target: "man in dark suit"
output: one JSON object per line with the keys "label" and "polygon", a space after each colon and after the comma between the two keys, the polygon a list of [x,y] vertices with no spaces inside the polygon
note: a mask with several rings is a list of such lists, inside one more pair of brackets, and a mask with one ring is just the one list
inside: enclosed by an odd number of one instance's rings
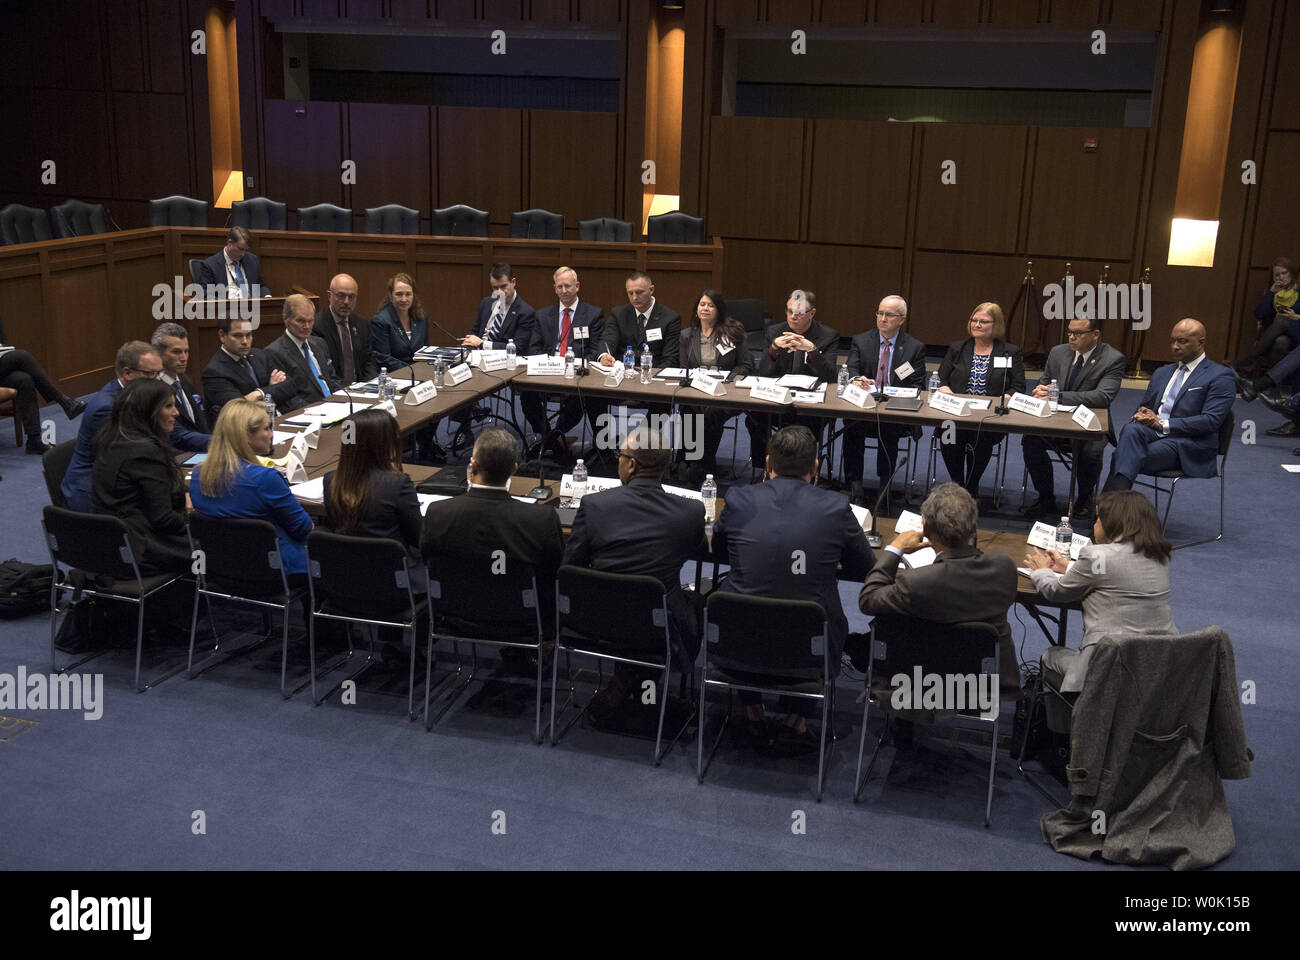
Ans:
{"label": "man in dark suit", "polygon": [[[812,291],[794,290],[787,301],[785,322],[768,326],[765,331],[766,346],[760,356],[758,377],[779,378],[788,374],[809,375],[829,384],[836,380],[835,353],[839,338],[839,332],[816,321],[815,295]],[[798,417],[788,413],[776,414],[746,414],[746,426],[750,436],[751,463],[755,469],[764,469],[768,434],[773,426],[804,425],[818,438],[822,437],[825,424],[824,418]]]}
{"label": "man in dark suit", "polygon": [[1106,489],[1130,489],[1138,474],[1149,474],[1177,468],[1188,476],[1205,478],[1215,476],[1220,427],[1230,412],[1237,392],[1231,369],[1210,360],[1204,353],[1205,327],[1193,318],[1185,318],[1175,325],[1171,334],[1171,354],[1175,363],[1160,367],[1152,376],[1140,406],[1120,433]]}
{"label": "man in dark suit", "polygon": [[[654,576],[665,585],[672,622],[670,630],[682,669],[688,673],[699,651],[701,610],[694,594],[681,590],[680,571],[686,561],[700,557],[708,550],[703,503],[664,491],[661,480],[672,454],[670,439],[642,425],[628,435],[618,457],[619,478],[623,486],[583,496],[564,553],[564,563],[616,573]],[[598,715],[618,707],[628,694],[639,691],[642,679],[636,670],[617,665],[611,682],[593,698],[589,709]]]}
{"label": "man in dark suit", "polygon": [[[1081,405],[1091,408],[1109,408],[1121,388],[1125,364],[1124,354],[1101,341],[1100,320],[1077,317],[1068,323],[1068,343],[1055,346],[1048,355],[1042,376],[1032,395],[1046,399],[1051,381],[1056,380],[1060,392],[1059,403],[1066,406]],[[1091,518],[1093,493],[1100,475],[1107,440],[1114,442],[1113,424],[1109,436],[1099,436],[1093,439],[1069,441],[1026,434],[1022,441],[1024,459],[1038,496],[1037,502],[1026,507],[1023,511],[1028,518],[1058,520],[1062,513],[1054,495],[1053,470],[1048,454],[1049,447],[1064,455],[1068,451],[1074,458],[1078,489],[1073,517],[1085,522]]]}
{"label": "man in dark suit", "polygon": [[624,283],[629,303],[613,309],[604,326],[601,363],[608,365],[615,361],[622,362],[626,347],[631,344],[639,367],[643,342],[649,346],[654,368],[673,367],[679,365],[681,316],[657,301],[654,295],[655,286],[649,275],[639,271],[631,274]]}
{"label": "man in dark suit", "polygon": [[[975,500],[962,486],[950,482],[937,485],[921,505],[923,532],[901,531],[886,548],[880,561],[867,577],[858,597],[861,611],[871,616],[894,615],[947,624],[971,621],[989,622],[998,632],[1000,643],[999,685],[1002,697],[1017,698],[1020,690],[1019,665],[1006,613],[1016,599],[1018,573],[1013,559],[1002,555],[987,555],[971,544],[977,530],[978,510]],[[899,571],[903,556],[930,545],[938,555],[931,565]],[[898,672],[911,673],[911,664],[889,659],[886,677]],[[852,650],[855,662],[868,651]],[[910,727],[900,742],[910,735]]]}
{"label": "man in dark suit", "polygon": [[259,402],[270,396],[278,407],[288,410],[298,390],[282,369],[276,367],[267,352],[253,347],[253,329],[250,322],[231,315],[220,319],[218,329],[220,347],[205,368],[202,379],[205,400],[211,422],[215,423],[221,408],[230,401],[241,397]]}
{"label": "man in dark suit", "polygon": [[269,363],[284,370],[294,385],[295,392],[283,406],[288,409],[294,409],[315,403],[329,396],[343,385],[336,373],[326,343],[319,337],[312,335],[316,317],[310,300],[298,293],[286,298],[283,312],[285,333],[268,347],[266,352]]}
{"label": "man in dark suit", "polygon": [[[875,558],[845,497],[812,485],[818,470],[817,444],[810,430],[801,425],[784,427],[773,436],[768,446],[766,483],[731,488],[714,530],[712,545],[714,557],[731,568],[717,589],[745,594],[784,599],[811,600],[821,604],[827,616],[831,672],[837,674],[848,631],[847,620],[838,593],[838,579],[860,580],[871,569]],[[750,737],[762,744],[763,732],[761,695],[739,692],[746,705]],[[804,716],[793,713],[786,721],[791,734],[816,750],[816,739],[809,740]],[[813,702],[797,697],[798,710],[807,713]]]}
{"label": "man in dark suit", "polygon": [[327,344],[334,369],[344,385],[368,381],[375,377],[378,371],[371,348],[367,323],[353,315],[358,293],[356,281],[348,274],[339,274],[331,279],[328,292],[328,306],[316,314],[313,333]]}
{"label": "man in dark suit", "polygon": [[470,334],[463,339],[464,345],[471,348],[492,349],[505,349],[513,339],[518,357],[531,355],[535,317],[533,308],[516,293],[517,282],[510,264],[500,262],[492,265],[489,278],[492,294],[480,301],[475,323]]}
{"label": "man in dark suit", "polygon": [[201,434],[211,434],[211,424],[201,396],[186,374],[189,354],[188,330],[175,322],[164,322],[156,328],[151,338],[151,344],[161,357],[163,368],[161,379],[171,387],[176,396],[177,424]]}
{"label": "man in dark suit", "polygon": [[194,276],[194,282],[206,288],[213,287],[208,298],[215,299],[227,297],[229,286],[237,286],[244,298],[257,298],[261,296],[260,285],[260,270],[258,257],[249,250],[251,242],[249,233],[243,227],[235,226],[230,228],[225,245],[222,250],[197,264]]}
{"label": "man in dark suit", "polygon": [[[926,349],[924,344],[901,330],[907,318],[907,304],[901,296],[891,295],[882,299],[875,314],[876,329],[856,336],[852,339],[846,367],[856,386],[880,392],[887,386],[924,388],[926,375]],[[851,484],[852,498],[859,503],[874,503],[873,495],[863,491],[863,460],[866,438],[873,435],[877,441],[876,472],[881,489],[889,482],[897,462],[899,440],[913,430],[910,426],[861,420],[846,420],[844,431],[844,457],[846,477]]]}
{"label": "man in dark suit", "polygon": [[[595,360],[602,350],[603,314],[600,307],[579,300],[580,284],[576,270],[562,265],[553,275],[554,289],[559,300],[536,311],[531,350],[532,354],[563,355],[571,348],[578,360]],[[546,405],[552,396],[536,391],[524,391],[521,403],[525,417],[542,444],[550,445],[564,462],[570,458],[563,439],[566,433],[581,421],[583,413],[583,399],[576,395],[562,396],[560,411],[554,429],[550,428],[546,416]],[[595,419],[605,408],[605,404],[596,404],[589,398],[585,398],[589,418],[595,431]]]}
{"label": "man in dark suit", "polygon": [[[0,387],[14,390],[13,402],[26,434],[26,449],[29,454],[43,455],[52,445],[46,443],[42,435],[42,424],[40,418],[40,399],[59,403],[70,421],[81,415],[87,407],[86,401],[66,396],[42,368],[30,352],[20,349],[9,349],[0,354]],[[5,343],[4,325],[0,319],[0,345]]]}

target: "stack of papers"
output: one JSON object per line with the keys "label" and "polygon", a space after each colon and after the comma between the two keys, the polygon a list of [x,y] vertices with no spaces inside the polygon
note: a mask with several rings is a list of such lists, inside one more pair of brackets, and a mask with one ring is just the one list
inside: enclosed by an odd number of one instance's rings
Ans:
{"label": "stack of papers", "polygon": [[[808,375],[802,375],[788,374],[781,377],[776,381],[778,386],[786,387],[795,390],[800,390],[805,391],[814,390],[819,381],[816,376]],[[824,383],[822,387],[824,390]]]}
{"label": "stack of papers", "polygon": [[345,402],[329,401],[324,401],[305,409],[298,417],[311,417],[320,420],[322,426],[326,426],[340,421],[349,416],[352,412],[368,408],[371,404],[349,404]]}
{"label": "stack of papers", "polygon": [[315,503],[323,503],[324,494],[323,490],[324,476],[315,479],[295,484],[290,487],[292,493],[299,499]]}

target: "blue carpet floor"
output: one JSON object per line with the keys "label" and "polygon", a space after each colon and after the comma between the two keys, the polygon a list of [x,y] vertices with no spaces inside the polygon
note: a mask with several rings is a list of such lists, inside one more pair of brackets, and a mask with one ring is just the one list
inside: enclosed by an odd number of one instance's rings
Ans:
{"label": "blue carpet floor", "polygon": [[[355,705],[313,705],[305,692],[286,702],[278,696],[278,648],[269,647],[191,680],[180,675],[139,696],[131,686],[131,656],[121,651],[85,665],[105,674],[103,718],[91,722],[71,712],[13,711],[0,725],[0,864],[7,867],[354,868],[401,867],[963,869],[1106,869],[1056,854],[1041,839],[1037,819],[1050,808],[999,751],[992,829],[982,827],[986,753],[936,728],[915,762],[896,765],[886,753],[858,806],[850,801],[860,721],[856,686],[842,677],[836,726],[841,738],[830,765],[826,800],[813,801],[816,758],[768,762],[724,742],[703,786],[695,783],[694,740],[679,743],[660,768],[650,766],[648,742],[574,727],[557,749],[531,743],[531,711],[516,717],[459,703],[432,733],[406,719],[402,683],[363,676]],[[1274,415],[1237,401],[1238,433],[1228,463],[1227,534],[1223,542],[1178,551],[1173,560],[1174,612],[1181,630],[1221,624],[1234,640],[1239,680],[1256,684],[1256,704],[1243,707],[1248,740],[1256,755],[1252,779],[1225,783],[1238,848],[1220,869],[1269,869],[1298,867],[1297,685],[1294,574],[1296,520],[1288,508],[1300,479],[1281,470],[1296,442],[1263,436]],[[0,556],[45,562],[39,510],[47,502],[39,462],[0,437],[0,498],[5,512]],[[48,618],[41,615],[0,624],[0,672],[48,672]],[[1175,541],[1215,523],[1218,483],[1189,481],[1180,490],[1168,532]],[[983,517],[982,527],[1028,530],[1012,512],[1019,501],[1020,446],[1010,446],[1007,515]],[[1012,624],[1022,660],[1037,660],[1046,640],[1022,611]],[[840,589],[854,631],[867,628],[855,607],[856,588],[845,583]],[[1138,392],[1126,389],[1114,407],[1122,420],[1136,407]],[[1256,420],[1256,444],[1241,443],[1244,420]],[[45,412],[68,437],[71,427],[53,407]],[[806,834],[791,831],[797,810],[806,814]],[[1077,644],[1082,628],[1075,617],[1070,640]],[[302,670],[303,647],[290,650]],[[748,457],[742,427],[739,459]]]}

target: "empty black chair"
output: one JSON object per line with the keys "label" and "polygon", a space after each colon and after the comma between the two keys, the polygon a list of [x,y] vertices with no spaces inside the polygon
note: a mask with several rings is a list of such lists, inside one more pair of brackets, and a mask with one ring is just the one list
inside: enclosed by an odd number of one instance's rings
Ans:
{"label": "empty black chair", "polygon": [[51,590],[51,660],[54,673],[66,672],[107,651],[103,650],[62,667],[58,663],[55,645],[59,615],[67,613],[71,608],[59,609],[59,594],[72,594],[74,602],[86,597],[135,604],[137,611],[136,635],[135,684],[138,693],[157,685],[182,669],[179,664],[153,680],[141,683],[141,661],[147,600],[180,579],[179,575],[170,573],[142,576],[132,548],[130,534],[124,522],[116,516],[80,513],[48,505],[43,511],[43,528],[55,573]]}
{"label": "empty black chair", "polygon": [[321,203],[311,206],[298,208],[298,227],[299,231],[351,233],[352,211],[329,203]]}
{"label": "empty black chair", "polygon": [[436,236],[452,236],[487,237],[488,213],[464,204],[457,204],[444,208],[435,209],[432,219],[432,234]]}
{"label": "empty black chair", "polygon": [[197,282],[197,271],[199,266],[202,262],[202,260],[197,258],[189,258],[187,261],[187,266],[191,281]]}
{"label": "empty black chair", "polygon": [[634,240],[633,232],[634,228],[632,222],[606,217],[579,221],[579,239],[583,241],[610,242],[630,242]]}
{"label": "empty black chair", "polygon": [[178,195],[174,195],[149,201],[149,220],[152,227],[168,226],[179,227],[207,227],[209,204],[205,201]]}
{"label": "empty black chair", "polygon": [[647,223],[647,242],[665,244],[701,244],[705,243],[704,230],[704,219],[677,211],[650,217]]}
{"label": "empty black chair", "polygon": [[287,207],[285,203],[273,201],[262,196],[233,202],[229,219],[229,226],[238,226],[248,229],[259,229],[285,230],[287,226]]}
{"label": "empty black chair", "polygon": [[414,235],[419,233],[419,211],[399,204],[389,204],[378,207],[365,209],[365,233],[391,235]]}
{"label": "empty black chair", "polygon": [[43,476],[51,504],[56,507],[66,508],[66,501],[61,489],[61,484],[68,469],[75,449],[75,438],[60,443],[45,451],[42,457]]}
{"label": "empty black chair", "polygon": [[11,203],[0,210],[0,237],[5,245],[11,245],[43,241],[53,239],[50,228],[49,219],[45,211],[15,203]]}
{"label": "empty black chair", "polygon": [[104,205],[87,203],[76,199],[69,199],[62,204],[51,207],[51,215],[56,235],[61,238],[107,233],[106,213]]}
{"label": "empty black chair", "polygon": [[509,234],[510,238],[557,240],[563,239],[564,221],[563,215],[537,208],[513,212],[510,219]]}

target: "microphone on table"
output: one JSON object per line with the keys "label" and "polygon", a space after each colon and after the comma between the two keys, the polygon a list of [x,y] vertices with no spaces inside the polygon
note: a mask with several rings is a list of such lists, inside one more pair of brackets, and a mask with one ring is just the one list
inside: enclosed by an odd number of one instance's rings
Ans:
{"label": "microphone on table", "polygon": [[542,459],[546,445],[544,437],[539,441],[537,458],[538,472],[538,485],[529,491],[528,496],[539,502],[543,502],[550,499],[554,492],[545,482]]}
{"label": "microphone on table", "polygon": [[[573,339],[580,344],[581,350],[576,353],[575,376],[580,378],[588,375],[586,351],[589,337],[585,336],[579,336],[575,333]],[[585,328],[574,328],[577,329],[587,329]]]}
{"label": "microphone on table", "polygon": [[[448,336],[454,343],[458,343],[459,339],[435,320],[429,316],[429,323],[434,327]],[[455,348],[461,350],[460,362],[464,360],[467,350],[462,343]]]}
{"label": "microphone on table", "polygon": [[869,547],[879,550],[883,545],[883,539],[876,528],[879,512],[884,501],[888,496],[892,487],[892,483],[898,469],[908,462],[908,455],[905,453],[900,455],[887,480],[883,485],[872,511],[872,520],[871,527],[866,536]]}

